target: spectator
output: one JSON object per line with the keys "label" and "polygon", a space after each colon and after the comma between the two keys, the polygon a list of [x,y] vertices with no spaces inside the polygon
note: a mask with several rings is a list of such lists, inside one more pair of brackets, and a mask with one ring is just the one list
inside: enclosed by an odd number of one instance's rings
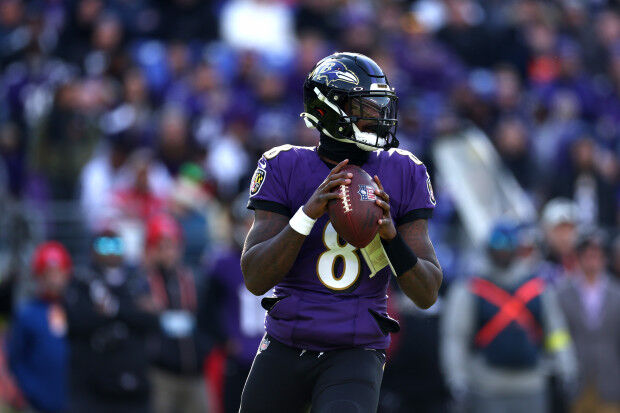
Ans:
{"label": "spectator", "polygon": [[517,118],[504,118],[499,121],[496,132],[495,139],[495,143],[499,153],[504,163],[513,174],[519,183],[526,189],[531,189],[535,180],[536,172],[529,148],[529,143],[526,135],[527,131],[523,122]]}
{"label": "spectator", "polygon": [[110,193],[113,189],[119,187],[121,168],[125,163],[129,155],[131,148],[124,136],[117,139],[110,139],[108,144],[88,162],[82,170],[80,178],[81,185],[80,198],[81,207],[89,227],[92,230],[99,230],[108,218],[110,201]]}
{"label": "spectator", "polygon": [[499,110],[499,114],[507,116],[521,113],[525,113],[524,102],[524,93],[520,78],[515,68],[508,65],[500,65],[495,71],[496,92],[495,95],[495,104]]}
{"label": "spectator", "polygon": [[122,203],[114,197],[123,193],[129,194],[128,188],[135,184],[135,168],[144,167],[145,162],[150,165],[147,171],[146,179],[149,187],[157,198],[165,198],[170,188],[172,181],[167,171],[161,164],[152,162],[149,151],[134,153],[135,144],[131,134],[124,130],[108,137],[108,140],[83,169],[80,178],[81,184],[80,201],[89,229],[99,231],[108,224],[116,212],[113,207],[115,202]]}
{"label": "spectator", "polygon": [[99,112],[109,99],[108,85],[104,82],[94,81],[88,82],[75,79],[57,88],[51,110],[45,122],[31,153],[32,162],[47,181],[53,198],[58,199],[72,199],[76,196],[78,174],[90,157],[96,145],[99,135],[93,117],[88,116],[89,112]]}
{"label": "spectator", "polygon": [[126,51],[123,47],[125,38],[125,30],[117,16],[109,11],[98,16],[92,28],[91,40],[88,51],[82,63],[85,73],[92,77],[96,77],[104,75],[120,79],[127,68],[127,59],[125,55]]}
{"label": "spectator", "polygon": [[168,108],[162,113],[160,124],[159,157],[173,177],[177,174],[182,164],[189,161],[200,161],[199,156],[200,151],[197,150],[190,139],[188,121],[186,115],[178,109]]}
{"label": "spectator", "polygon": [[427,310],[421,310],[417,307],[401,292],[395,288],[389,291],[390,300],[388,311],[392,317],[398,319],[400,326],[400,332],[394,336],[390,347],[382,385],[379,411],[383,413],[448,413],[450,405],[450,395],[446,386],[439,362],[440,337],[439,326],[443,296],[439,298],[437,303]]}
{"label": "spectator", "polygon": [[152,359],[154,368],[151,375],[153,386],[153,408],[156,413],[171,413],[180,411],[190,413],[198,413],[207,411],[207,398],[205,382],[201,374],[205,356],[211,345],[207,331],[209,320],[205,311],[204,295],[191,269],[185,267],[182,261],[182,236],[179,224],[171,217],[164,214],[150,218],[147,223],[145,256],[147,277],[151,287],[153,299],[157,308],[163,311],[161,318],[161,330],[152,340]]}
{"label": "spectator", "polygon": [[10,367],[22,392],[30,406],[36,411],[49,413],[64,412],[67,406],[67,374],[68,362],[67,319],[61,300],[71,274],[71,259],[66,249],[59,242],[51,241],[40,245],[35,252],[32,263],[32,272],[35,278],[35,296],[21,305],[12,322],[8,343],[8,356]]}
{"label": "spectator", "polygon": [[546,288],[542,279],[532,276],[532,267],[529,262],[520,260],[516,255],[518,246],[517,229],[512,223],[497,223],[491,232],[488,243],[489,266],[484,273],[453,286],[449,292],[442,322],[441,356],[447,383],[457,403],[466,406],[469,412],[547,412],[548,394],[545,384],[548,372],[544,360],[547,354],[553,358],[565,384],[569,386],[576,373],[576,364],[562,314],[552,289]]}
{"label": "spectator", "polygon": [[546,282],[554,283],[562,278],[574,270],[576,265],[575,248],[577,233],[577,212],[575,204],[567,198],[557,198],[548,202],[543,209],[541,220],[541,225],[544,232],[543,253],[543,262],[538,272],[544,278]]}
{"label": "spectator", "polygon": [[154,145],[156,124],[153,107],[153,103],[150,98],[144,74],[139,68],[131,68],[124,73],[123,80],[123,88],[122,99],[114,109],[104,115],[102,119],[102,129],[109,134],[122,134],[128,146],[150,146]]}
{"label": "spectator", "polygon": [[583,130],[586,126],[579,116],[577,104],[579,104],[577,97],[569,91],[555,94],[548,104],[544,104],[538,100],[537,112],[534,113],[537,123],[533,133],[532,143],[540,179],[544,181],[544,191],[548,194],[554,191],[554,180],[561,158],[558,153],[567,140],[576,133]]}
{"label": "spectator", "polygon": [[82,63],[89,50],[89,42],[92,37],[94,29],[95,23],[103,11],[104,3],[102,0],[79,0],[73,4],[71,8],[67,12],[67,22],[61,35],[58,53],[70,62],[78,64]]}
{"label": "spectator", "polygon": [[183,262],[195,271],[203,262],[205,253],[210,247],[210,237],[207,217],[210,207],[211,197],[204,188],[204,172],[199,165],[192,163],[187,163],[181,166],[179,174],[172,189],[168,208],[171,214],[181,227],[184,237],[184,251]]}
{"label": "spectator", "polygon": [[581,236],[577,248],[579,266],[575,275],[563,282],[558,291],[560,303],[567,319],[570,332],[575,344],[579,367],[579,375],[577,396],[571,410],[576,413],[618,411],[620,407],[620,346],[618,345],[620,337],[620,286],[616,280],[612,279],[606,271],[606,255],[602,236],[594,231]]}
{"label": "spectator", "polygon": [[253,214],[246,208],[247,198],[245,194],[238,197],[231,208],[232,227],[229,233],[228,245],[224,245],[213,253],[210,267],[207,273],[209,282],[209,295],[214,301],[211,306],[217,309],[217,317],[218,331],[226,353],[226,366],[225,370],[223,402],[225,413],[238,412],[240,403],[242,390],[264,331],[264,323],[265,313],[260,303],[263,296],[257,297],[250,293],[245,286],[239,263],[245,238],[253,222]]}
{"label": "spectator", "polygon": [[115,220],[130,220],[145,223],[149,218],[162,212],[165,207],[165,201],[172,183],[168,174],[163,170],[162,165],[155,161],[152,152],[148,148],[134,152],[128,162],[127,179],[126,184],[118,188],[112,193],[111,206]]}
{"label": "spectator", "polygon": [[147,336],[158,328],[158,318],[151,300],[147,281],[123,265],[123,241],[114,231],[106,230],[95,236],[92,245],[92,264],[76,274],[76,278],[69,288],[66,296],[71,348],[70,377],[71,400],[68,411],[77,413],[118,412],[136,413],[149,412],[149,396]]}
{"label": "spectator", "polygon": [[206,167],[207,171],[215,180],[220,191],[220,196],[226,199],[231,199],[238,193],[240,184],[247,171],[249,163],[248,154],[243,144],[248,141],[249,133],[248,123],[246,119],[237,118],[232,122],[226,134],[215,141],[211,145],[209,154],[206,160]]}
{"label": "spectator", "polygon": [[605,174],[604,165],[605,158],[601,158],[597,163],[596,151],[600,150],[591,136],[582,136],[570,144],[570,159],[568,163],[569,170],[560,169],[554,182],[555,194],[573,199],[577,205],[579,218],[586,225],[600,225],[606,227],[611,227],[616,219],[615,215],[616,211],[614,204],[615,195],[610,177]]}
{"label": "spectator", "polygon": [[0,38],[2,39],[0,42],[0,64],[3,68],[13,59],[17,58],[25,45],[21,42],[16,44],[9,40],[14,33],[20,29],[20,24],[23,20],[25,9],[24,4],[18,0],[12,0],[1,3],[0,11]]}

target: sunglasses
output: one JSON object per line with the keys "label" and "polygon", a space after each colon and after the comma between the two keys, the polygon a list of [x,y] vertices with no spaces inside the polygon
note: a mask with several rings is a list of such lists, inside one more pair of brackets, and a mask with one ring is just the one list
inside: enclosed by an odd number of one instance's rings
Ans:
{"label": "sunglasses", "polygon": [[122,239],[119,237],[100,237],[95,240],[93,246],[94,250],[97,254],[106,256],[109,255],[123,255],[124,249],[124,245]]}

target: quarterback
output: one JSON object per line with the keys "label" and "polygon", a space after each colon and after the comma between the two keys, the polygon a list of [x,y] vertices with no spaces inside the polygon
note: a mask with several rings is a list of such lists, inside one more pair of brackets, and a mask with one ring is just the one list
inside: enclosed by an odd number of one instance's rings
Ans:
{"label": "quarterback", "polygon": [[[259,161],[251,183],[248,208],[255,210],[254,222],[245,242],[241,263],[246,288],[255,295],[262,295],[275,287],[273,297],[265,298],[262,303],[267,311],[266,330],[243,391],[240,412],[282,413],[311,412],[376,412],[390,333],[399,331],[398,322],[387,315],[387,289],[391,273],[395,275],[401,289],[419,307],[428,308],[435,302],[442,279],[442,272],[427,232],[427,220],[431,217],[435,202],[429,177],[425,167],[413,154],[396,148],[397,97],[381,68],[371,59],[361,54],[337,53],[320,60],[304,82],[304,122],[321,133],[318,147],[280,146],[266,152]],[[389,261],[389,265],[378,267],[369,262],[369,255],[338,237],[326,213],[328,201],[341,197],[338,186],[351,184],[352,174],[340,171],[348,163],[358,165],[374,178],[378,188],[375,201],[384,212],[379,224],[377,244]]]}

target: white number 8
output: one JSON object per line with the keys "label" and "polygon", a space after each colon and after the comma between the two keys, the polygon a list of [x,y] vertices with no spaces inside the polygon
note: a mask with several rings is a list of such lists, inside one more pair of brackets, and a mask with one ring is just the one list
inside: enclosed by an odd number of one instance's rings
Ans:
{"label": "white number 8", "polygon": [[[360,271],[360,260],[358,256],[355,252],[356,248],[348,243],[340,244],[337,233],[329,221],[323,232],[323,242],[327,250],[320,255],[317,264],[317,272],[320,280],[328,289],[341,291],[348,289],[356,282],[359,277]],[[335,263],[339,256],[344,262],[342,274],[338,275],[335,274]]]}

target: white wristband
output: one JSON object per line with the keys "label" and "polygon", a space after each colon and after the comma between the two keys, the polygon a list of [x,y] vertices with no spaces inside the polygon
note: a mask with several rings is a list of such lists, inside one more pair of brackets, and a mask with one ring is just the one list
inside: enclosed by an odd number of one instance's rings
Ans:
{"label": "white wristband", "polygon": [[316,220],[309,217],[304,213],[302,205],[290,220],[289,223],[292,229],[301,234],[306,236],[309,235],[316,221]]}

